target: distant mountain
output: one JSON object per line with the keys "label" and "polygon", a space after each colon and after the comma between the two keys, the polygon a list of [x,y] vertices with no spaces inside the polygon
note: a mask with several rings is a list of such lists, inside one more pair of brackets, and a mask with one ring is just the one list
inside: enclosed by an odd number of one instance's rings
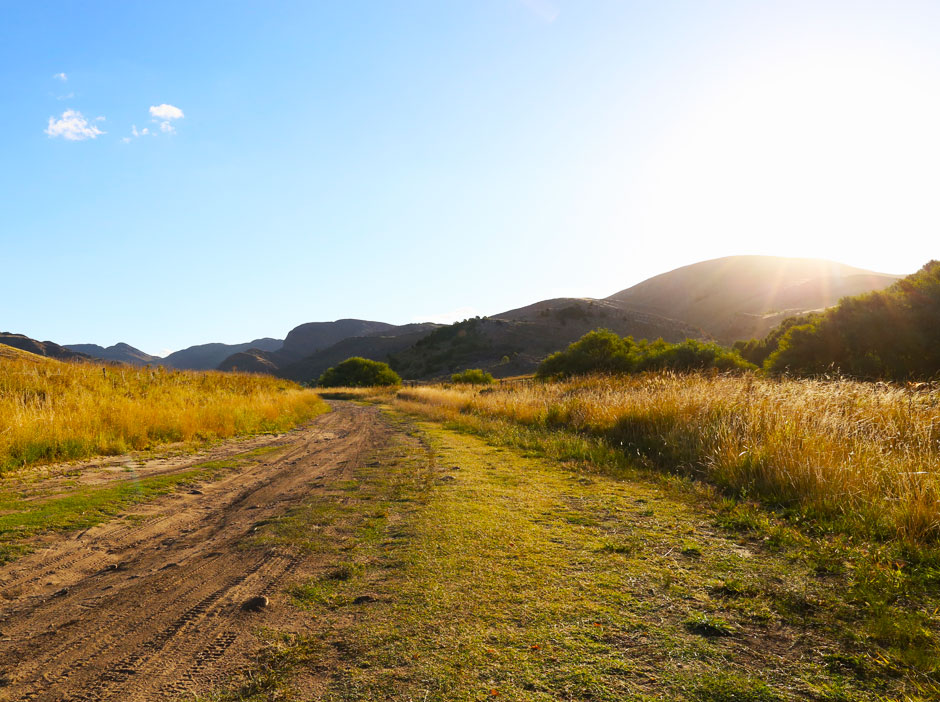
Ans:
{"label": "distant mountain", "polygon": [[278,354],[282,364],[300,359],[327,348],[346,338],[365,336],[394,329],[395,325],[380,322],[355,319],[342,319],[331,322],[313,322],[300,325],[289,332]]}
{"label": "distant mountain", "polygon": [[159,362],[160,358],[146,353],[125,343],[118,343],[107,348],[94,344],[74,344],[64,345],[67,349],[88,355],[94,358],[137,365],[145,365],[155,362]]}
{"label": "distant mountain", "polygon": [[423,323],[398,326],[381,332],[363,336],[346,338],[329,347],[290,364],[278,370],[277,375],[300,382],[315,382],[324,371],[350,357],[357,356],[386,363],[392,355],[410,347],[442,325]]}
{"label": "distant mountain", "polygon": [[89,356],[54,343],[50,341],[41,342],[22,335],[3,331],[0,335],[0,343],[24,351],[38,355],[67,361],[78,360],[89,360]]}
{"label": "distant mountain", "polygon": [[310,323],[299,326],[289,333],[281,350],[269,353],[258,349],[249,349],[228,357],[218,366],[219,370],[264,373],[270,373],[301,382],[315,381],[326,369],[351,356],[360,356],[385,362],[390,354],[408,347],[440,325],[432,324],[410,324],[397,326],[380,322],[344,319],[333,322]]}
{"label": "distant mountain", "polygon": [[230,355],[254,348],[264,351],[277,351],[282,345],[284,341],[270,338],[264,338],[241,344],[234,344],[212,343],[193,346],[172,353],[156,362],[166,366],[179,369],[204,370],[216,369],[220,363]]}
{"label": "distant mountain", "polygon": [[437,329],[407,348],[390,356],[391,366],[406,379],[440,378],[466,368],[483,368],[499,378],[533,372],[539,363],[549,354],[564,348],[591,330],[601,327],[610,329],[621,335],[652,339],[661,338],[674,342],[692,338],[707,338],[707,334],[700,329],[685,323],[657,315],[623,308],[616,301],[579,298],[560,298],[544,301],[489,317],[472,319]]}
{"label": "distant mountain", "polygon": [[700,262],[658,275],[610,296],[607,300],[629,309],[675,318],[701,328],[723,343],[763,336],[786,317],[826,308],[836,304],[841,298],[886,288],[901,277],[865,270],[825,260],[763,256],[734,256]]}

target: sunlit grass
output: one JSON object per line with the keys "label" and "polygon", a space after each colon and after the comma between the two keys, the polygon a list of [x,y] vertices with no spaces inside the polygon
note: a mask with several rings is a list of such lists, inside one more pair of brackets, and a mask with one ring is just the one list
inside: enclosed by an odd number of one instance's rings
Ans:
{"label": "sunlit grass", "polygon": [[604,442],[657,469],[698,476],[736,494],[755,497],[778,506],[795,508],[851,532],[921,543],[936,541],[940,534],[940,393],[913,392],[903,386],[877,385],[841,380],[769,380],[751,376],[679,375],[662,373],[620,377],[596,377],[557,383],[519,383],[484,389],[431,386],[400,389],[396,397],[402,406],[432,411],[438,419],[471,415],[502,419],[524,426],[566,430]]}
{"label": "sunlit grass", "polygon": [[252,433],[285,430],[328,409],[316,394],[293,383],[267,376],[59,362],[0,347],[0,472],[32,464],[81,458],[96,455],[113,455],[171,442],[211,440]]}

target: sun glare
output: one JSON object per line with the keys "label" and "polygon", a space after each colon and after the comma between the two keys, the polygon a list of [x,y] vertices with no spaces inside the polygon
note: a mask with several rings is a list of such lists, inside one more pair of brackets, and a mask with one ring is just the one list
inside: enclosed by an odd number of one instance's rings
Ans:
{"label": "sun glare", "polygon": [[736,250],[829,258],[882,270],[903,272],[912,266],[903,253],[891,251],[900,234],[910,241],[932,236],[940,220],[935,195],[940,184],[937,165],[940,161],[940,99],[933,80],[917,57],[891,58],[851,52],[818,51],[798,61],[782,59],[745,70],[704,92],[705,98],[654,147],[640,187],[643,216],[641,231],[668,236],[695,236],[702,250],[714,252],[714,244],[734,240]]}

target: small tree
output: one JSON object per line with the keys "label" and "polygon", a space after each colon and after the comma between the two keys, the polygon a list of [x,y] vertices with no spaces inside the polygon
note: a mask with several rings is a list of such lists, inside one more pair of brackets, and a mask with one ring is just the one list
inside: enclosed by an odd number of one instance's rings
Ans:
{"label": "small tree", "polygon": [[364,387],[397,385],[401,383],[401,377],[391,369],[388,364],[360,357],[351,357],[324,372],[317,381],[317,385],[321,387]]}
{"label": "small tree", "polygon": [[481,369],[467,369],[462,372],[451,375],[451,382],[465,384],[490,384],[494,382],[494,377],[489,373]]}

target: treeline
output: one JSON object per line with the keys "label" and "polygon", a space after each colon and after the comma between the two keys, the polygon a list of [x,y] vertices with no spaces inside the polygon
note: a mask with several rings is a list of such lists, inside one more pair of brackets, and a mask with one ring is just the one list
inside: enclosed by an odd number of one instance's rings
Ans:
{"label": "treeline", "polygon": [[746,361],[736,352],[712,343],[702,342],[690,339],[680,343],[668,343],[661,339],[651,342],[644,340],[635,341],[632,337],[621,337],[607,328],[589,332],[565,350],[551,355],[542,362],[536,372],[538,378],[561,378],[592,373],[636,373],[645,371],[664,370],[684,371],[714,369],[725,371],[756,369],[754,365]]}
{"label": "treeline", "polygon": [[863,379],[913,380],[934,378],[940,371],[940,261],[931,261],[916,273],[897,282],[885,290],[844,299],[836,306],[818,314],[788,319],[763,339],[736,343],[735,348],[742,357],[772,373],[787,372],[798,375],[816,375],[832,372]]}

